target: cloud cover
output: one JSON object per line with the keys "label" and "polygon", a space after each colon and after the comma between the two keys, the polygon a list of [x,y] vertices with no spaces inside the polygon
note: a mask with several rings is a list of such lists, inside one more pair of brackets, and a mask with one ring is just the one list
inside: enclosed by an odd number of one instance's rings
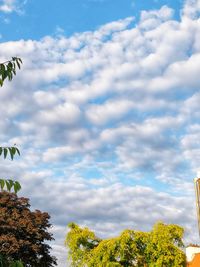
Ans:
{"label": "cloud cover", "polygon": [[155,221],[160,220],[171,223],[178,223],[186,227],[186,241],[195,242],[197,235],[195,220],[194,196],[192,179],[199,167],[200,152],[199,133],[199,121],[200,47],[198,42],[200,33],[199,1],[187,1],[182,11],[181,21],[173,20],[173,10],[166,6],[151,12],[143,11],[140,20],[136,26],[132,26],[133,17],[117,21],[103,26],[95,31],[76,34],[68,38],[62,36],[55,38],[48,36],[39,41],[25,40],[0,44],[0,53],[1,61],[20,54],[23,60],[23,70],[19,72],[12,83],[7,83],[0,91],[1,104],[0,111],[1,144],[17,144],[22,152],[22,158],[14,162],[1,162],[2,175],[19,178],[23,187],[21,194],[30,197],[33,207],[48,211],[52,215],[53,229],[56,239],[53,250],[59,258],[59,266],[65,266],[64,262],[66,257],[63,246],[67,223],[73,221],[90,227],[102,236],[114,235],[124,228],[128,227],[145,230],[149,230]]}
{"label": "cloud cover", "polygon": [[0,11],[4,13],[5,13],[9,14],[7,13],[18,12],[16,13],[20,14],[24,11],[22,11],[22,7],[26,4],[26,0],[1,0],[0,3]]}

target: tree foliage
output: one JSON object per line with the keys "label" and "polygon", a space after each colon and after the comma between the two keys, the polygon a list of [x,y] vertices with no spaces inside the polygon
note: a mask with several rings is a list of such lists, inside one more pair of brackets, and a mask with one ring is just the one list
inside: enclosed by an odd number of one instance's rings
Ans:
{"label": "tree foliage", "polygon": [[[12,57],[12,59],[4,62],[0,63],[0,86],[3,86],[5,80],[7,79],[10,81],[12,80],[14,75],[16,75],[16,71],[17,67],[19,70],[21,67],[22,62],[21,58],[17,57]],[[21,188],[21,186],[19,182],[18,181],[14,181],[11,179],[0,178],[0,187],[1,191],[6,190],[10,192],[12,188],[13,189],[16,194]],[[10,156],[11,160],[13,160],[15,155],[17,154],[20,155],[20,151],[19,150],[16,146],[6,147],[1,147],[0,145],[0,156],[3,156],[4,159],[7,158],[8,154]]]}
{"label": "tree foliage", "polygon": [[24,266],[41,267],[50,267],[56,265],[56,259],[50,255],[50,246],[44,242],[53,240],[52,234],[49,233],[48,230],[51,226],[49,222],[50,217],[48,213],[37,210],[35,211],[31,211],[29,201],[27,198],[19,197],[16,194],[7,192],[3,191],[5,192],[0,192],[0,252],[1,256],[4,261],[4,266],[12,266],[11,263],[15,264],[23,262]]}
{"label": "tree foliage", "polygon": [[17,57],[12,57],[12,59],[4,62],[0,63],[0,86],[3,86],[4,81],[7,79],[10,81],[12,80],[14,75],[16,75],[16,71],[17,67],[19,70],[21,67],[22,62],[21,58]]}
{"label": "tree foliage", "polygon": [[1,191],[4,191],[6,188],[6,191],[11,192],[12,188],[16,194],[21,188],[21,186],[19,182],[17,181],[16,181],[9,179],[0,179],[0,187]]}
{"label": "tree foliage", "polygon": [[24,267],[24,266],[22,262],[18,260],[14,261],[10,260],[2,255],[0,255],[0,267]]}
{"label": "tree foliage", "polygon": [[[12,57],[12,59],[8,61],[1,63],[0,64],[0,86],[2,87],[4,83],[4,82],[7,78],[10,82],[12,80],[14,75],[16,75],[16,68],[20,69],[22,62],[21,58],[16,57]],[[9,193],[13,188],[15,193],[17,193],[21,188],[20,182],[9,179],[1,178],[0,181],[0,188],[1,192],[5,191],[6,189]],[[3,254],[0,253],[0,267],[24,267],[23,263],[19,260],[13,260]],[[11,160],[13,160],[16,153],[20,156],[20,152],[19,150],[16,146],[13,146],[9,147],[0,147],[0,156],[3,156],[4,160],[9,154]],[[3,233],[2,232],[0,237],[1,238]]]}
{"label": "tree foliage", "polygon": [[[1,191],[6,190],[9,192],[13,189],[16,194],[21,188],[21,186],[19,182],[17,181],[11,180],[13,179],[8,179],[0,178],[0,189]],[[12,147],[0,147],[0,156],[4,156],[3,157],[5,160],[9,154],[10,157],[12,161],[13,160],[15,155],[17,154],[20,155],[20,153],[19,149],[15,146],[10,146]]]}
{"label": "tree foliage", "polygon": [[[56,258],[49,255],[50,246],[44,242],[49,241],[53,239],[52,235],[47,231],[50,226],[49,220],[50,216],[46,213],[42,213],[41,211],[37,210],[33,212],[30,209],[29,200],[26,198],[18,198],[16,194],[21,188],[20,182],[9,179],[1,178],[0,181],[0,267],[21,267],[25,266],[40,267],[50,267],[56,265]],[[23,61],[17,57],[12,57],[12,59],[6,62],[0,63],[0,86],[3,86],[6,79],[11,81],[16,73],[17,67],[19,70]],[[5,160],[9,155],[12,161],[16,154],[21,155],[19,150],[15,145],[10,147],[0,147],[0,154]],[[14,193],[10,193],[13,188]]]}
{"label": "tree foliage", "polygon": [[185,255],[182,249],[184,246],[182,240],[184,229],[177,225],[171,224],[167,225],[161,222],[157,222],[151,231],[147,232],[128,230],[123,231],[120,236],[113,238],[101,240],[92,231],[87,228],[82,228],[73,223],[69,224],[70,231],[67,234],[65,243],[69,251],[68,257],[72,267],[122,267],[120,266],[129,267],[173,267],[184,267],[186,263]]}
{"label": "tree foliage", "polygon": [[20,152],[18,148],[16,146],[12,146],[10,147],[0,147],[0,156],[3,155],[4,159],[9,155],[10,155],[11,160],[13,160],[16,153],[17,154],[20,156]]}

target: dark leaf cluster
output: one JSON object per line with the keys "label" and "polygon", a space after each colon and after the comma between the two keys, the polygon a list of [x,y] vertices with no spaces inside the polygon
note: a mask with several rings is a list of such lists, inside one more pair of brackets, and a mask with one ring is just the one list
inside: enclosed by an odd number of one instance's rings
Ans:
{"label": "dark leaf cluster", "polygon": [[16,194],[19,190],[20,192],[21,187],[20,183],[17,181],[16,181],[9,179],[0,179],[0,185],[1,191],[6,190],[10,193],[12,188]]}
{"label": "dark leaf cluster", "polygon": [[[6,190],[9,192],[13,189],[16,194],[21,188],[21,186],[19,182],[11,179],[6,179],[0,178],[0,187],[1,191]],[[10,146],[12,147],[0,147],[0,156],[4,156],[3,157],[5,160],[8,156],[9,155],[11,159],[12,160],[13,160],[15,155],[17,154],[20,155],[20,153],[19,149],[15,146]]]}
{"label": "dark leaf cluster", "polygon": [[4,81],[7,79],[10,81],[12,80],[14,75],[16,75],[16,71],[17,67],[19,70],[21,67],[22,62],[21,58],[16,57],[12,57],[12,59],[8,61],[4,62],[0,64],[0,86],[3,86]]}
{"label": "dark leaf cluster", "polygon": [[13,160],[15,155],[18,154],[20,157],[20,152],[18,148],[15,146],[11,146],[13,147],[0,147],[0,157],[1,155],[5,158],[4,159],[9,155],[11,156],[9,157]]}
{"label": "dark leaf cluster", "polygon": [[14,261],[11,259],[7,258],[2,255],[0,255],[0,267],[24,267],[23,263],[21,261],[17,260],[18,261]]}

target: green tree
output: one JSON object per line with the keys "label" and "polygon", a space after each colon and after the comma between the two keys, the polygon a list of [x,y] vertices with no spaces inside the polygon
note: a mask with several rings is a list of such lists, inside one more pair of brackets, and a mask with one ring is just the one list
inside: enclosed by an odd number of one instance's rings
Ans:
{"label": "green tree", "polygon": [[91,251],[97,246],[101,240],[96,237],[94,233],[87,228],[82,228],[78,226],[78,225],[74,223],[70,223],[69,226],[70,230],[67,235],[66,240],[66,244],[69,248],[69,257],[71,260],[71,266],[74,267],[83,266],[85,262],[89,261]]}
{"label": "green tree", "polygon": [[69,224],[70,229],[66,237],[65,243],[68,248],[68,257],[72,267],[122,267],[120,266],[128,267],[132,266],[133,267],[184,267],[186,262],[185,255],[182,249],[184,245],[182,241],[183,234],[183,230],[180,226],[171,224],[167,225],[159,221],[153,228],[151,232],[147,232],[128,230],[123,231],[118,237],[102,240],[96,237],[95,233],[87,228],[82,228],[73,223]]}
{"label": "green tree", "polygon": [[153,266],[160,267],[172,267],[185,266],[185,255],[181,248],[185,247],[184,246],[182,239],[184,232],[183,228],[179,226],[173,224],[167,225],[163,223],[159,223],[154,226],[150,236],[146,251],[147,258],[147,262],[149,267],[155,267]]}

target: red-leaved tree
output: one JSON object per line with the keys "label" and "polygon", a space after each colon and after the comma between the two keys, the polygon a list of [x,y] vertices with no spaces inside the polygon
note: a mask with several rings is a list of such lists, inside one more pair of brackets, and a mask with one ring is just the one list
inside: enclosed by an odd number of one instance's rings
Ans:
{"label": "red-leaved tree", "polygon": [[8,267],[10,262],[19,260],[23,262],[24,266],[39,267],[49,267],[57,265],[56,262],[56,258],[50,255],[50,246],[45,242],[53,240],[52,234],[47,231],[52,226],[49,222],[50,217],[48,213],[39,211],[40,210],[31,211],[30,208],[29,199],[21,197],[19,197],[14,193],[3,191],[0,194],[0,253],[9,264],[3,263]]}

